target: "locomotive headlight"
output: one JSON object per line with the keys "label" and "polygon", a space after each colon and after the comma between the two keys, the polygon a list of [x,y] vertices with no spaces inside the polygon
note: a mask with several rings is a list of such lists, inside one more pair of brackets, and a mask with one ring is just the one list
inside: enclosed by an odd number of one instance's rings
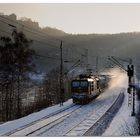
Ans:
{"label": "locomotive headlight", "polygon": [[89,78],[88,77],[88,81],[92,81],[91,82],[94,80]]}

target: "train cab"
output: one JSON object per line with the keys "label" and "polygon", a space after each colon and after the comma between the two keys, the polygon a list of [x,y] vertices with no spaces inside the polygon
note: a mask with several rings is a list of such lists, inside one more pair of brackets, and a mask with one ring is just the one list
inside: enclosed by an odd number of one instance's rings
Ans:
{"label": "train cab", "polygon": [[71,88],[73,103],[83,103],[81,104],[85,103],[89,102],[89,101],[99,94],[99,79],[94,77],[90,78],[92,77],[85,77],[87,78],[82,78],[75,80],[74,79],[71,83]]}

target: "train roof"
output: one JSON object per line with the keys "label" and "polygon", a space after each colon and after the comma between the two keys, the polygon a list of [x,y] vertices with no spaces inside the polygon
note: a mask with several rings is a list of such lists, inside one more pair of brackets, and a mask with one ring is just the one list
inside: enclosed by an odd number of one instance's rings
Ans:
{"label": "train roof", "polygon": [[78,77],[72,81],[77,80],[83,80],[92,81],[96,81],[94,80],[98,81],[100,78],[93,76],[80,76]]}

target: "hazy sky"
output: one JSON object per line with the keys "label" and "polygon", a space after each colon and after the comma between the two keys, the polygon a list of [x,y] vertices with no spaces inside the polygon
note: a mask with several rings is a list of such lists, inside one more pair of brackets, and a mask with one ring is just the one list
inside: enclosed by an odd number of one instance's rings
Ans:
{"label": "hazy sky", "polygon": [[36,21],[39,22],[40,26],[42,27],[46,26],[55,27],[69,33],[114,33],[123,32],[140,31],[140,4],[114,4],[116,3],[110,4],[93,4],[95,3],[87,4],[79,4],[81,3],[75,4],[77,3],[71,4],[61,4],[63,3],[55,4],[22,4],[2,4],[1,2],[0,7],[0,12],[7,14],[15,13],[18,17],[27,17],[31,18]]}

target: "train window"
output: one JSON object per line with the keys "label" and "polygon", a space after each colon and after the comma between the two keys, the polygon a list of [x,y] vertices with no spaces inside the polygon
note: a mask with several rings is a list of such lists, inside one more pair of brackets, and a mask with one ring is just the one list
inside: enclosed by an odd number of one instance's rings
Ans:
{"label": "train window", "polygon": [[97,89],[99,89],[99,81],[97,81]]}
{"label": "train window", "polygon": [[92,82],[91,85],[91,89],[93,92],[94,88],[94,82]]}
{"label": "train window", "polygon": [[86,81],[81,81],[81,84],[80,82],[81,87],[87,87],[88,86],[88,82]]}
{"label": "train window", "polygon": [[78,81],[73,81],[72,83],[72,87],[79,87],[80,86],[80,82]]}

